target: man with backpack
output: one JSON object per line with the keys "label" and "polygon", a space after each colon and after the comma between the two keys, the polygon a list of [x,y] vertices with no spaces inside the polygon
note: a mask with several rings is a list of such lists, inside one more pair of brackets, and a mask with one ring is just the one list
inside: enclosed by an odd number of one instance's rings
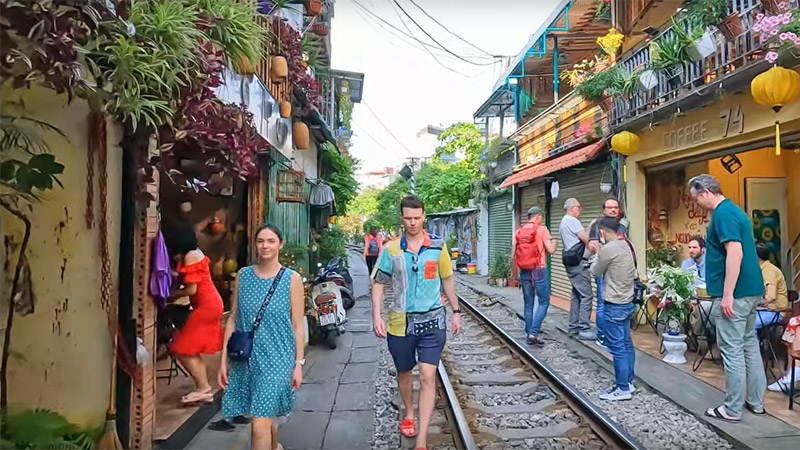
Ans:
{"label": "man with backpack", "polygon": [[[547,312],[550,300],[548,275],[547,270],[547,254],[555,253],[556,243],[552,238],[547,227],[542,225],[543,218],[541,208],[534,206],[527,211],[528,222],[518,229],[514,236],[512,253],[515,264],[519,270],[519,274],[524,300],[524,319],[528,345],[542,345],[543,342],[539,336],[541,326]],[[538,308],[534,314],[534,296],[538,297]]]}

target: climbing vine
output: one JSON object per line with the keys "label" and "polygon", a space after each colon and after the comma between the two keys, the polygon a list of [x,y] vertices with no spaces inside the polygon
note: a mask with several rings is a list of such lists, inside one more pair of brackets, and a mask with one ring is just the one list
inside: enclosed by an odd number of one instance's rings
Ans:
{"label": "climbing vine", "polygon": [[349,90],[349,84],[347,81],[343,81],[343,88],[338,97],[339,121],[340,125],[348,130],[352,129],[351,127],[353,104]]}

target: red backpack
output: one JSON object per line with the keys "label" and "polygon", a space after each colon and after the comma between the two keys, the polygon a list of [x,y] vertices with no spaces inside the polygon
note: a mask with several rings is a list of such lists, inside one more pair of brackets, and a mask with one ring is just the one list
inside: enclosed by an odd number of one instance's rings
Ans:
{"label": "red backpack", "polygon": [[540,225],[529,223],[519,228],[516,233],[516,248],[514,258],[518,268],[524,270],[529,270],[538,267],[541,259],[540,249],[536,241],[537,232]]}

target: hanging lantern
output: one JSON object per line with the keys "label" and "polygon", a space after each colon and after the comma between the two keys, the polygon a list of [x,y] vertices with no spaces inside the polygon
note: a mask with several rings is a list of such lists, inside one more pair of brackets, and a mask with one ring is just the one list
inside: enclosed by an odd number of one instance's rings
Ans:
{"label": "hanging lantern", "polygon": [[295,147],[299,150],[307,150],[309,147],[309,130],[306,124],[298,121],[294,123],[293,128],[293,138]]}
{"label": "hanging lantern", "polygon": [[312,26],[312,32],[318,36],[323,37],[328,35],[329,33],[329,29],[328,24],[320,22],[317,23]]}
{"label": "hanging lantern", "polygon": [[274,56],[271,58],[270,75],[270,80],[274,83],[279,83],[285,81],[288,76],[288,64],[286,58],[282,56]]}
{"label": "hanging lantern", "polygon": [[322,10],[323,6],[323,2],[320,0],[307,0],[305,4],[306,11],[307,15],[316,16],[320,14]]}
{"label": "hanging lantern", "polygon": [[240,55],[237,61],[236,68],[238,73],[245,75],[250,75],[255,74],[256,70],[252,63],[248,57],[244,55]]}
{"label": "hanging lantern", "polygon": [[[784,105],[792,102],[800,96],[800,75],[798,72],[778,66],[775,66],[769,70],[756,76],[751,83],[751,94],[755,102],[761,105],[770,106],[777,114]],[[781,155],[780,134],[780,123],[776,117],[775,126],[775,155]]]}
{"label": "hanging lantern", "polygon": [[636,134],[627,131],[623,131],[614,135],[611,140],[611,148],[618,153],[627,156],[634,154],[639,150],[640,140]]}
{"label": "hanging lantern", "polygon": [[287,118],[291,117],[292,107],[291,103],[287,101],[281,101],[280,104],[280,116],[283,118]]}

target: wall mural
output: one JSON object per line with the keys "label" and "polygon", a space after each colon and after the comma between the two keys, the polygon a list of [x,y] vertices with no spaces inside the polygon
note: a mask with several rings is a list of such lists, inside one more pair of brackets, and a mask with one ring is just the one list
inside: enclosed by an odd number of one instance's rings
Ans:
{"label": "wall mural", "polygon": [[781,267],[781,248],[780,211],[772,209],[770,210],[753,210],[752,216],[754,235],[756,242],[765,244],[769,251],[769,260],[778,267]]}

